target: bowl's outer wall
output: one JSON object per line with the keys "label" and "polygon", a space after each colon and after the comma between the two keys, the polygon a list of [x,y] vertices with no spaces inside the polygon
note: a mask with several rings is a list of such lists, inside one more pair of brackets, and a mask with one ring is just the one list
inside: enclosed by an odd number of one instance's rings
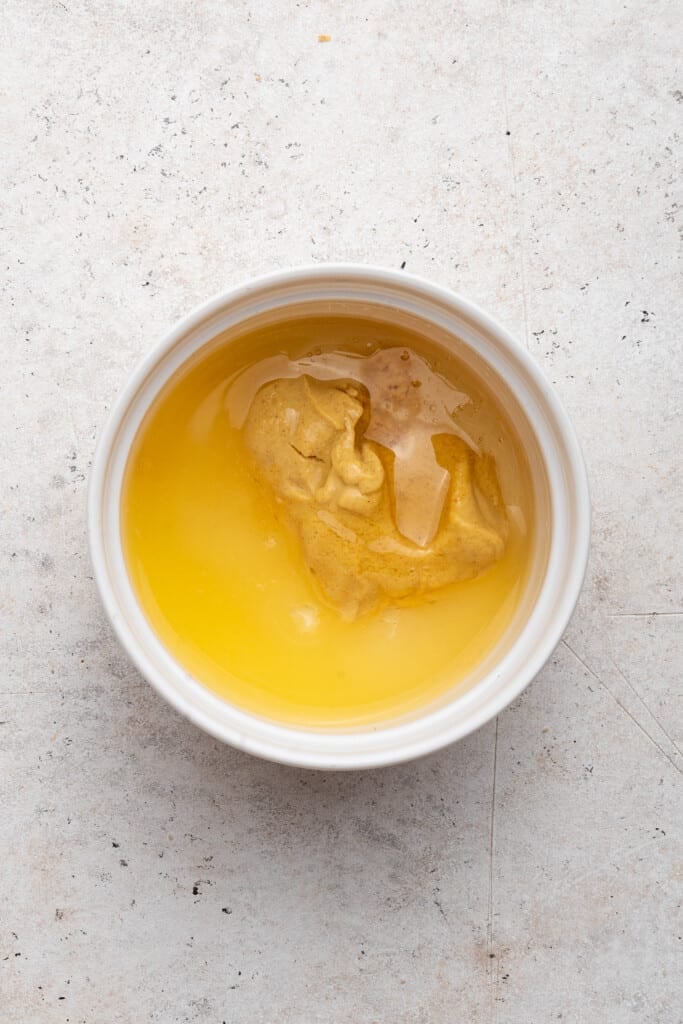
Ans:
{"label": "bowl's outer wall", "polygon": [[[590,532],[590,504],[585,466],[577,439],[563,406],[527,352],[499,325],[475,305],[449,291],[402,272],[350,265],[324,265],[273,273],[215,297],[193,311],[167,334],[133,373],[114,406],[101,435],[92,468],[89,492],[89,536],[94,572],[106,612],[120,640],[142,674],[175,707],[207,732],[245,751],[283,763],[319,769],[359,769],[400,762],[429,753],[473,731],[500,712],[534,678],[559,641],[579,596],[587,562]],[[530,614],[508,652],[478,682],[443,706],[397,724],[363,730],[326,732],[298,729],[263,720],[216,697],[183,670],[155,637],[137,602],[125,569],[119,523],[121,483],[128,453],[140,421],[165,382],[192,355],[218,335],[252,317],[294,305],[323,302],[369,302],[393,310],[425,320],[472,346],[473,358],[483,360],[513,393],[543,460],[549,493],[550,541],[542,584]]]}

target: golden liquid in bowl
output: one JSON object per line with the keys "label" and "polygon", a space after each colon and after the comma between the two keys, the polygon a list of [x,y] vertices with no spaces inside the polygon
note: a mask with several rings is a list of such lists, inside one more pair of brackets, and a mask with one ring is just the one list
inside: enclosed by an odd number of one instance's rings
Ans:
{"label": "golden liquid in bowl", "polygon": [[[394,719],[455,691],[499,642],[511,621],[523,591],[531,556],[533,494],[527,460],[507,416],[491,391],[450,352],[406,328],[354,317],[305,317],[255,329],[194,358],[173,377],[154,402],[141,425],[127,462],[121,504],[121,529],[128,571],[136,596],[150,624],[174,658],[198,681],[233,704],[272,720],[310,727],[351,727]],[[273,495],[255,473],[242,430],[230,420],[230,396],[237,380],[264,360],[283,354],[291,360],[333,352],[364,359],[381,349],[398,347],[419,355],[439,375],[469,399],[453,416],[479,450],[494,458],[510,531],[503,556],[478,577],[385,604],[349,622],[326,598],[308,570],[298,538],[289,527]],[[258,370],[251,375],[258,388]]]}

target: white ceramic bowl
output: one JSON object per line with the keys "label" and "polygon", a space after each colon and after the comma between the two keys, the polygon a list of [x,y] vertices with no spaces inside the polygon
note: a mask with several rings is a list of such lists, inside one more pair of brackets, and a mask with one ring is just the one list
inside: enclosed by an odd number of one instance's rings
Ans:
{"label": "white ceramic bowl", "polygon": [[[102,433],[92,468],[89,498],[89,534],[95,577],[112,626],[139,670],[172,705],[207,732],[243,750],[279,762],[319,769],[358,769],[390,764],[424,755],[471,733],[506,707],[538,673],[561,638],[579,594],[587,562],[590,528],[590,504],[584,463],[572,426],[556,395],[523,347],[481,309],[447,290],[401,272],[355,265],[323,265],[274,273],[225,292],[195,309],[163,338],[133,374],[115,404]],[[278,724],[230,705],[189,676],[163,646],[146,619],[131,586],[123,556],[120,526],[120,500],[123,475],[130,448],[144,415],[164,384],[191,355],[253,318],[281,319],[315,309],[316,313],[353,312],[413,326],[446,345],[457,345],[458,355],[498,391],[528,453],[534,484],[538,530],[526,592],[504,637],[469,679],[455,686],[452,694],[405,719],[352,731],[317,731]]]}

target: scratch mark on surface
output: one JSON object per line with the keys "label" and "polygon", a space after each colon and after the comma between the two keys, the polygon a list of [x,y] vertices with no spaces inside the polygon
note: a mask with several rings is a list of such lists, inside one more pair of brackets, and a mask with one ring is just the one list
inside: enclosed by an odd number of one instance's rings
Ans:
{"label": "scratch mark on surface", "polygon": [[683,616],[683,612],[679,611],[660,611],[652,610],[654,611],[625,613],[613,613],[608,616],[610,618],[632,618],[677,617]]}
{"label": "scratch mark on surface", "polygon": [[667,760],[679,774],[683,774],[683,772],[676,762],[671,756],[644,727],[604,682],[588,665],[576,652],[566,640],[562,639],[561,643],[567,648],[574,657],[584,668],[605,690],[622,711],[625,713],[650,742]]}
{"label": "scratch mark on surface", "polygon": [[633,693],[641,705],[671,743],[677,753],[683,756],[683,753],[678,745],[650,708],[634,685],[631,682],[613,658],[610,655],[610,660],[616,670],[625,683]]}
{"label": "scratch mark on surface", "polygon": [[497,770],[497,757],[499,722],[498,716],[495,723],[492,777],[492,787],[489,838],[489,874],[487,928],[487,948],[488,960],[487,969],[491,974],[491,1022],[495,1024],[497,1017],[497,1005],[499,974],[499,966],[493,950],[494,940],[494,927],[493,923],[494,909],[494,861],[495,839],[495,817]]}
{"label": "scratch mark on surface", "polygon": [[436,898],[434,898],[434,904],[437,908],[442,917],[447,921],[447,916],[440,901]]}
{"label": "scratch mark on surface", "polygon": [[525,346],[529,351],[529,328],[526,271],[526,260],[524,240],[524,227],[519,193],[517,172],[513,145],[511,139],[508,98],[508,76],[504,42],[502,35],[506,12],[504,6],[499,3],[500,13],[498,38],[503,81],[502,94],[506,133],[508,141],[508,153],[510,162],[513,194],[514,198],[519,240],[520,268],[520,277],[522,294],[525,340]]}
{"label": "scratch mark on surface", "polygon": [[50,689],[42,690],[32,689],[30,690],[8,691],[0,690],[0,697],[24,697],[36,695],[55,695],[63,698],[63,692],[56,689]]}

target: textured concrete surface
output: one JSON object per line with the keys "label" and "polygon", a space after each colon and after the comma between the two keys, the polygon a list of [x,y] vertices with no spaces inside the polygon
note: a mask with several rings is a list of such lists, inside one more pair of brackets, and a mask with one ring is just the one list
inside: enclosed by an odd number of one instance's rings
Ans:
{"label": "textured concrete surface", "polygon": [[[681,1021],[681,742],[681,448],[680,129],[683,101],[677,0],[413,4],[373,0],[361,4],[22,0],[2,8],[2,155],[1,540],[0,1017],[5,1024],[205,1024],[547,1024],[676,1024]],[[585,591],[569,631],[542,675],[499,720],[455,747],[414,765],[355,776],[316,775],[263,764],[218,745],[172,712],[135,673],[117,646],[98,604],[86,551],[85,488],[94,442],[108,406],[137,359],[174,319],[214,291],[265,269],[332,258],[374,262],[422,273],[481,302],[521,336],[561,393],[584,441],[594,498],[594,548]]]}

